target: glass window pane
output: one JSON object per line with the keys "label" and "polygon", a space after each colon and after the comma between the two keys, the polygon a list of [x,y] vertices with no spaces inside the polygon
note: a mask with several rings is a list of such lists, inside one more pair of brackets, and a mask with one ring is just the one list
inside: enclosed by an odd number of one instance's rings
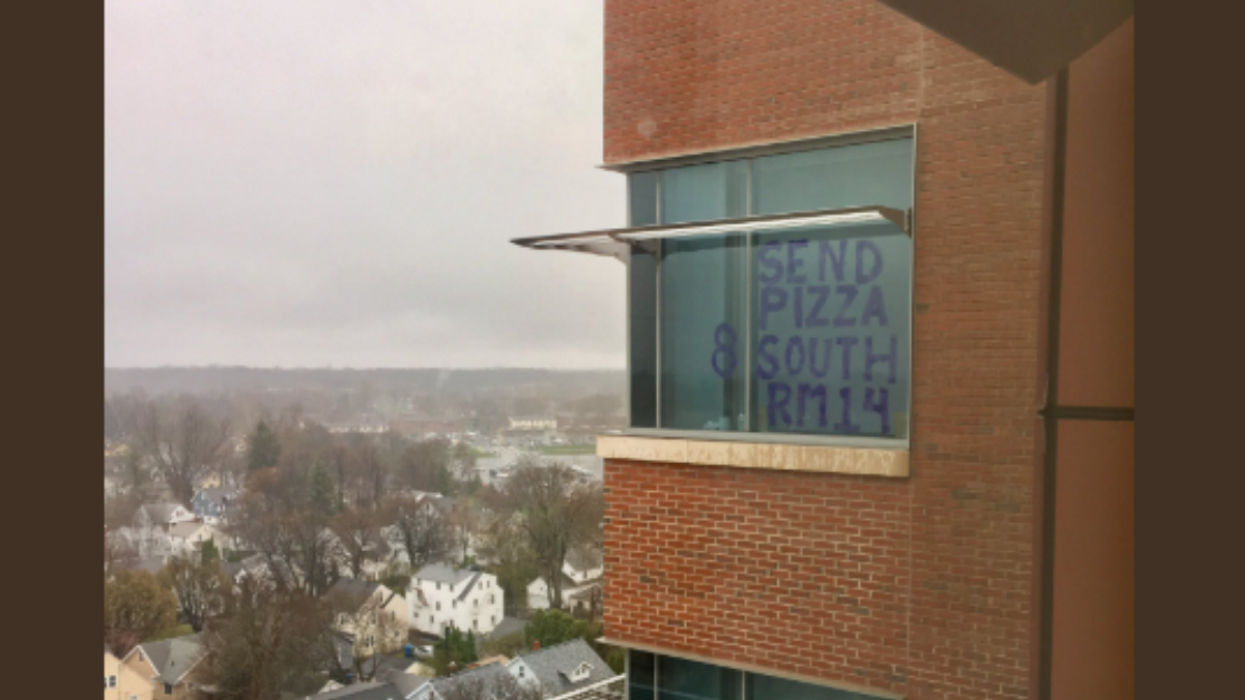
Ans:
{"label": "glass window pane", "polygon": [[733,431],[744,429],[744,337],[746,261],[744,235],[711,235],[662,240],[660,269],[661,397],[660,428]]}
{"label": "glass window pane", "polygon": [[657,428],[656,415],[657,344],[656,287],[657,266],[655,257],[633,248],[628,264],[630,328],[629,332],[630,354],[630,423],[631,427]]}
{"label": "glass window pane", "polygon": [[669,169],[661,173],[661,222],[667,224],[743,217],[747,215],[747,178],[748,166],[746,161],[731,161]]}
{"label": "glass window pane", "polygon": [[750,699],[765,700],[875,700],[875,697],[854,692],[755,674],[747,674],[746,683],[747,688],[746,697]]}
{"label": "glass window pane", "polygon": [[645,652],[629,650],[628,671],[629,700],[654,700],[654,681],[655,659],[654,655]]}
{"label": "glass window pane", "polygon": [[655,171],[630,174],[628,178],[629,182],[629,226],[644,226],[657,224],[657,207],[658,195],[657,188],[659,173]]}
{"label": "glass window pane", "polygon": [[893,140],[758,158],[753,163],[753,215],[777,214],[799,211],[879,205],[905,209],[912,206],[913,172],[912,139]]}
{"label": "glass window pane", "polygon": [[809,228],[753,235],[752,249],[751,421],[753,432],[907,438],[908,431],[911,273],[911,238],[889,222]]}
{"label": "glass window pane", "polygon": [[659,659],[659,700],[739,700],[742,683],[741,671],[664,656]]}

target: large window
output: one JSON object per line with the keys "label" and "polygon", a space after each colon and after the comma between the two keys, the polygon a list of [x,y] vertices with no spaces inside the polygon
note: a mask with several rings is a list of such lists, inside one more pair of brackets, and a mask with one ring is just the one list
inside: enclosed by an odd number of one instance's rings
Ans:
{"label": "large window", "polygon": [[628,700],[876,700],[876,697],[852,691],[795,681],[666,656],[631,650],[628,654]]}
{"label": "large window", "polygon": [[[909,425],[912,274],[912,239],[908,219],[863,214],[815,217],[814,212],[858,212],[871,207],[906,213],[912,208],[913,150],[911,137],[633,173],[629,175],[630,250],[628,266],[629,310],[630,421],[632,429],[645,429],[833,437],[907,439]],[[670,225],[729,220],[702,234],[696,227],[670,236]],[[668,227],[645,241],[636,227]]]}

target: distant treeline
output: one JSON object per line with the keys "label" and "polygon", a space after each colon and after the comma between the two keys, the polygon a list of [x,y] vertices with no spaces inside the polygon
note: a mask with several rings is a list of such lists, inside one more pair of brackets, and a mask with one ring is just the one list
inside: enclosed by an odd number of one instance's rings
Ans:
{"label": "distant treeline", "polygon": [[539,387],[554,395],[565,394],[580,395],[601,393],[622,395],[625,385],[625,372],[621,370],[567,370],[502,368],[494,369],[393,369],[267,368],[220,366],[200,367],[105,368],[105,394],[120,393],[140,390],[150,394],[199,394],[268,391],[320,391],[339,392],[365,389],[407,393],[473,393],[481,391],[525,391]]}

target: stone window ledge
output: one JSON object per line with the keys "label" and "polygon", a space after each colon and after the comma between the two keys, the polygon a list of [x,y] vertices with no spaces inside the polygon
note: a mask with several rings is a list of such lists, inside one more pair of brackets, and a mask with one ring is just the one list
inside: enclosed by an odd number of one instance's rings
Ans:
{"label": "stone window ledge", "polygon": [[791,471],[848,474],[905,478],[910,475],[908,450],[820,445],[808,445],[650,437],[644,436],[600,435],[597,439],[597,455],[604,459],[609,459]]}

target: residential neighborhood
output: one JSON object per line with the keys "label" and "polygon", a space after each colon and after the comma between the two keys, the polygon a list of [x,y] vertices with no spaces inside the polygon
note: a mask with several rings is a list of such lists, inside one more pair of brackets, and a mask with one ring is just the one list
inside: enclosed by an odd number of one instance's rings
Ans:
{"label": "residential neighborhood", "polygon": [[[486,480],[466,436],[421,438],[335,433],[306,419],[285,422],[257,421],[240,440],[221,439],[214,452],[185,457],[205,462],[185,503],[171,496],[172,473],[144,452],[140,427],[117,437],[130,443],[114,489],[106,492],[105,554],[106,690],[135,686],[152,697],[211,698],[228,692],[243,645],[260,643],[252,631],[257,624],[299,662],[297,673],[273,676],[274,686],[310,697],[384,696],[458,698],[454,691],[484,679],[514,678],[513,691],[534,698],[571,696],[590,685],[598,697],[611,697],[607,682],[624,671],[620,651],[592,645],[601,634],[601,490],[590,472],[537,454],[511,450],[505,478]],[[169,409],[170,431],[200,408],[192,401]],[[555,570],[561,606],[552,606],[555,590],[545,582],[544,567]],[[106,468],[117,461],[117,441],[106,444]],[[129,518],[106,517],[129,503]],[[327,459],[339,459],[343,469],[324,469]],[[135,600],[147,600],[150,611],[132,609]],[[237,459],[240,470],[215,468]],[[565,543],[556,549],[535,553],[553,542]],[[249,673],[277,673],[274,668],[257,668]],[[159,610],[161,623],[145,622]]]}

